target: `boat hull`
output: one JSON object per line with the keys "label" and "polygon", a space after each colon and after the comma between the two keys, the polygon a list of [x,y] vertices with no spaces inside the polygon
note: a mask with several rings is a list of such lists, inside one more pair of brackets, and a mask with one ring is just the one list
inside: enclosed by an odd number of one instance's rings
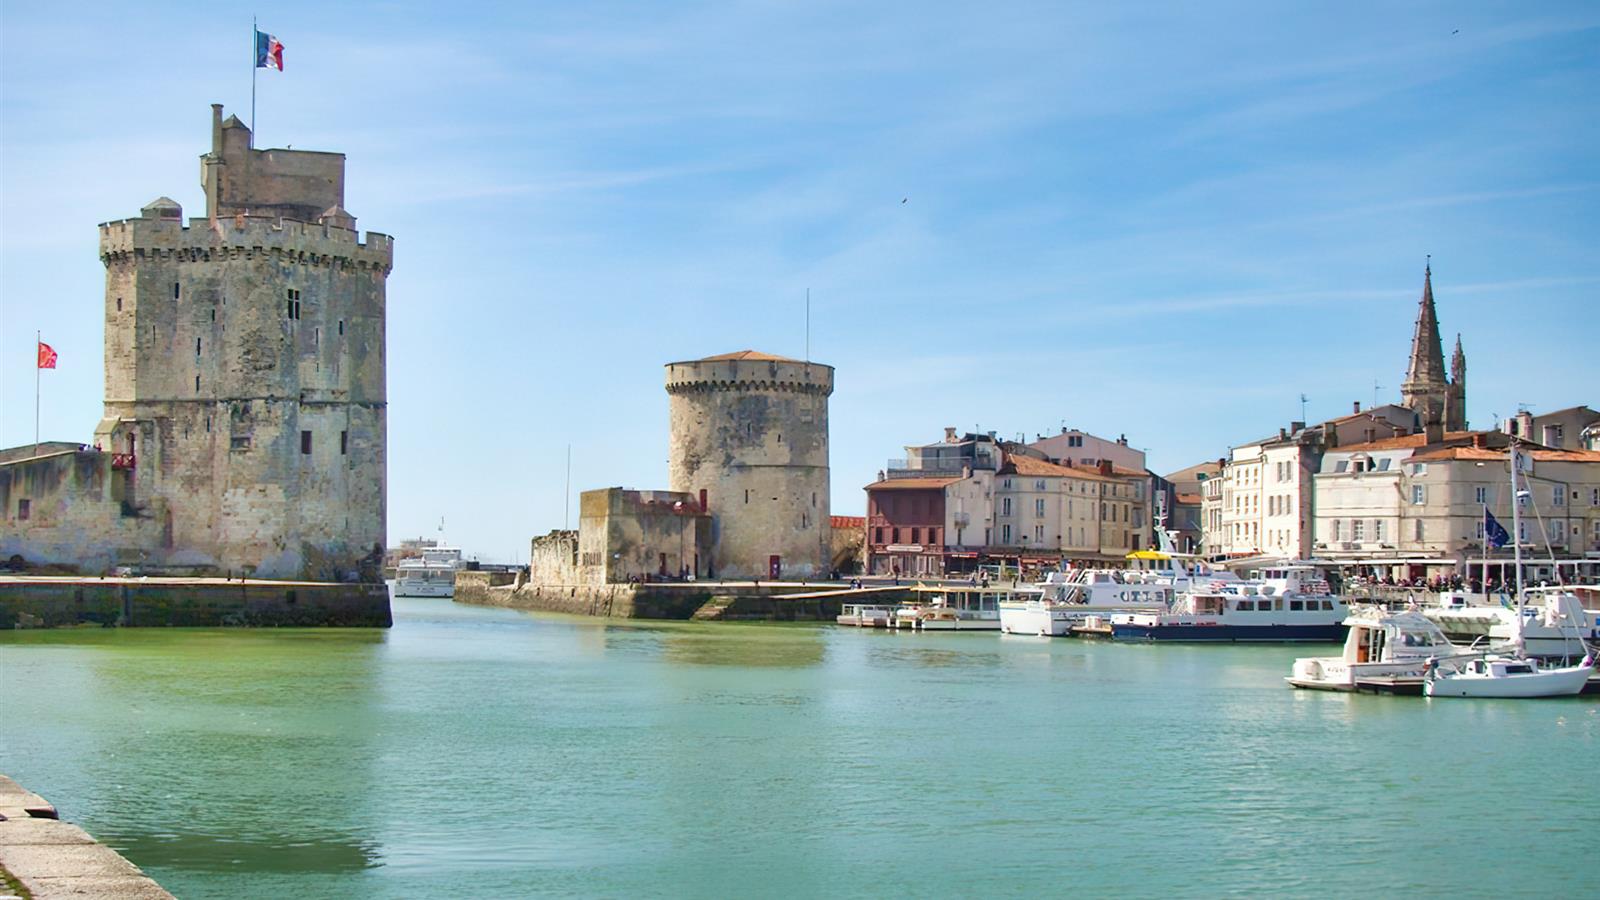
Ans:
{"label": "boat hull", "polygon": [[1345,639],[1349,628],[1341,623],[1319,624],[1213,625],[1187,624],[1147,625],[1112,623],[1112,637],[1117,640],[1129,641],[1196,642],[1248,642],[1293,643],[1314,642],[1337,643]]}
{"label": "boat hull", "polygon": [[1583,666],[1525,674],[1488,677],[1469,675],[1443,675],[1425,679],[1424,694],[1431,697],[1485,698],[1503,699],[1574,696],[1580,694],[1594,671],[1592,667]]}
{"label": "boat hull", "polygon": [[393,592],[395,597],[453,598],[454,584],[437,582],[417,584],[402,584],[397,582]]}

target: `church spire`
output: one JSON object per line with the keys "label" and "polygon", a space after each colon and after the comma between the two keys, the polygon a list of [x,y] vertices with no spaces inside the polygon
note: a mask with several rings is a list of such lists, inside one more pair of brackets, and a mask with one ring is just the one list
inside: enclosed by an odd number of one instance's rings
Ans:
{"label": "church spire", "polygon": [[1415,412],[1425,427],[1431,423],[1445,425],[1449,388],[1431,283],[1431,258],[1425,269],[1424,285],[1417,315],[1407,373],[1401,387],[1402,404]]}

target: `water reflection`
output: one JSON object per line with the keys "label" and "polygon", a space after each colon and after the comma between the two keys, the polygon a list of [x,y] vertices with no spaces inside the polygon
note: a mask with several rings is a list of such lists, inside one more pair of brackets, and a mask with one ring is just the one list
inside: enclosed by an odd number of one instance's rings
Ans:
{"label": "water reflection", "polygon": [[664,657],[668,662],[687,665],[765,668],[805,668],[819,665],[823,661],[824,643],[818,629],[811,627],[800,628],[780,626],[732,626],[722,625],[689,628],[661,634]]}
{"label": "water reflection", "polygon": [[347,874],[384,865],[377,842],[351,835],[331,834],[319,837],[301,829],[294,832],[219,835],[179,830],[148,832],[119,830],[103,833],[104,841],[148,869],[166,869],[204,873],[247,870],[268,873]]}

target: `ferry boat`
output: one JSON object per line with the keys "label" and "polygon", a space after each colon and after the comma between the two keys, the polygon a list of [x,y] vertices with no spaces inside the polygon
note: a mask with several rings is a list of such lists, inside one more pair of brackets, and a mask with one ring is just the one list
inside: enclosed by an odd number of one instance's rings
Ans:
{"label": "ferry boat", "polygon": [[1600,641],[1600,610],[1588,608],[1577,590],[1548,586],[1526,589],[1519,630],[1518,611],[1507,594],[1498,602],[1482,595],[1463,592],[1446,592],[1438,595],[1438,605],[1421,608],[1422,614],[1438,625],[1452,640],[1462,643],[1482,642],[1494,647],[1508,647],[1521,638],[1521,652],[1535,658],[1581,658],[1587,651],[1586,641]]}
{"label": "ferry boat", "polygon": [[1214,642],[1338,642],[1346,637],[1349,608],[1344,599],[1331,593],[1328,584],[1315,567],[1307,565],[1282,565],[1260,569],[1254,581],[1233,583],[1217,582],[1179,594],[1169,611],[1113,615],[1111,619],[1112,638],[1119,640]]}
{"label": "ferry boat", "polygon": [[456,572],[465,566],[460,549],[451,547],[432,547],[423,549],[420,556],[401,560],[396,567],[395,596],[418,597],[453,597]]}
{"label": "ferry boat", "polygon": [[1421,678],[1426,667],[1458,669],[1470,658],[1480,655],[1453,645],[1436,624],[1416,611],[1392,612],[1380,606],[1356,606],[1344,623],[1349,628],[1341,656],[1296,659],[1287,682],[1297,688],[1353,692],[1361,681],[1370,679]]}
{"label": "ferry boat", "polygon": [[1168,608],[1174,596],[1174,576],[1169,572],[1110,569],[1078,569],[1051,573],[1038,585],[1039,593],[1035,596],[1000,602],[998,612],[999,628],[1003,633],[1045,636],[1067,636],[1089,616],[1137,610],[1159,610]]}

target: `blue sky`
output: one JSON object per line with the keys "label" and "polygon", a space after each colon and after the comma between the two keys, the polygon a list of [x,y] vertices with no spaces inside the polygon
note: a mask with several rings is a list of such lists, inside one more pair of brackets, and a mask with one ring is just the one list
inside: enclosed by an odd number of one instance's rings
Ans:
{"label": "blue sky", "polygon": [[[1302,391],[1313,421],[1398,394],[1427,253],[1447,343],[1460,331],[1469,360],[1468,417],[1480,427],[1524,404],[1545,410],[1600,400],[1600,5],[1589,3],[1087,4],[838,3],[335,4],[274,2],[260,24],[286,44],[286,72],[260,74],[256,143],[347,153],[347,206],[365,228],[396,235],[396,265],[388,286],[390,539],[436,531],[487,559],[525,559],[527,538],[562,524],[566,446],[572,444],[572,487],[666,487],[664,362],[747,348],[802,356],[805,290],[812,291],[811,355],[838,368],[832,416],[833,511],[860,514],[863,484],[904,444],[935,440],[945,425],[1032,435],[1068,424],[1146,447],[1158,472],[1193,464],[1299,418]],[[100,413],[104,279],[94,229],[165,193],[201,215],[197,157],[208,148],[210,102],[249,119],[250,9],[238,5],[7,4],[0,17],[0,446],[33,440],[34,331],[61,352],[61,368],[44,374],[43,438],[88,441]]]}

